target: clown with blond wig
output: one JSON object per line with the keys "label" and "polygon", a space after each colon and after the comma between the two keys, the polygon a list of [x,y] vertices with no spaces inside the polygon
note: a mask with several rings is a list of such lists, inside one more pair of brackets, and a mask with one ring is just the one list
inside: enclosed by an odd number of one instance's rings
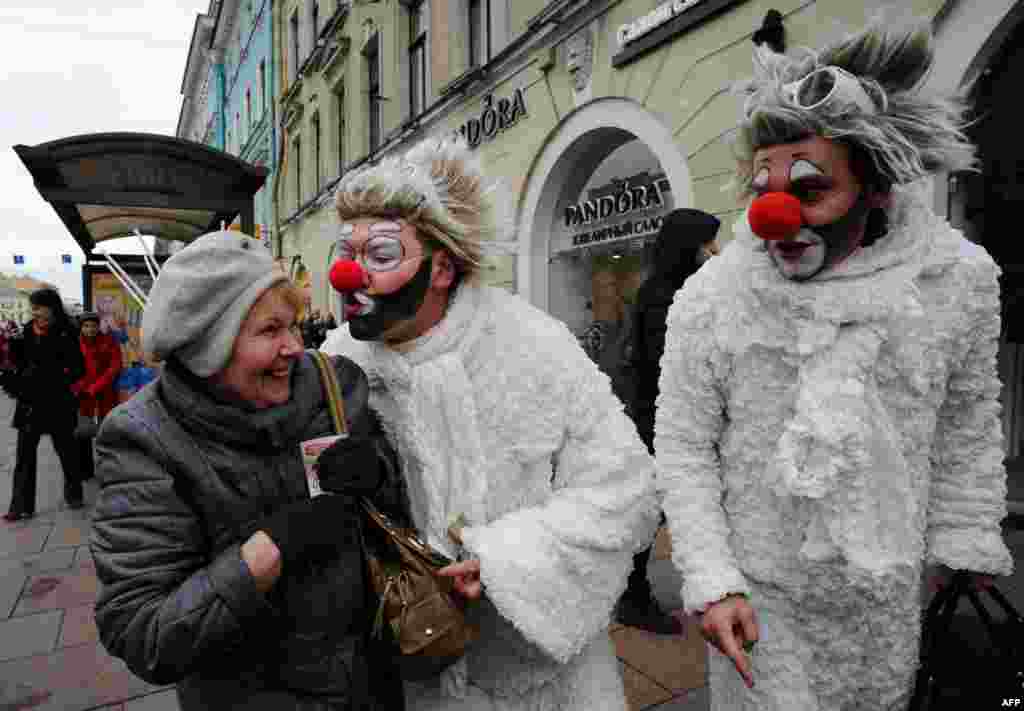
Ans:
{"label": "clown with blond wig", "polygon": [[742,85],[743,111],[738,133],[739,178],[750,205],[734,227],[735,240],[679,290],[669,314],[655,433],[659,480],[687,610],[701,615],[702,632],[723,653],[710,655],[711,709],[797,711],[905,709],[918,663],[921,584],[926,568],[940,584],[953,569],[971,571],[979,585],[1013,568],[1000,532],[1006,492],[996,366],[1000,321],[998,268],[988,254],[932,212],[926,179],[936,172],[971,168],[975,153],[962,132],[964,105],[958,97],[930,95],[921,85],[933,59],[929,26],[889,27],[880,22],[819,50],[782,55],[758,49],[755,76]]}
{"label": "clown with blond wig", "polygon": [[411,517],[421,535],[458,562],[441,571],[468,602],[481,633],[463,658],[430,682],[406,682],[407,705],[413,710],[534,711],[625,711],[625,697],[617,661],[607,631],[613,606],[625,587],[633,555],[650,544],[657,522],[652,461],[609,384],[564,325],[508,292],[479,284],[483,244],[503,237],[510,222],[501,209],[512,198],[488,180],[463,142],[428,139],[404,155],[357,172],[340,183],[336,199],[340,223],[330,281],[343,295],[346,324],[331,333],[321,350],[346,356],[365,368],[370,380],[370,400],[398,452],[407,486]]}

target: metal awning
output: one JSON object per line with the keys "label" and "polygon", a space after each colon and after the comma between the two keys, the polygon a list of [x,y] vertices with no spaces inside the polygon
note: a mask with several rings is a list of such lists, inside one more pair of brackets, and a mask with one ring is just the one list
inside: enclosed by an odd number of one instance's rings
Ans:
{"label": "metal awning", "polygon": [[195,142],[170,136],[134,133],[103,133],[76,136],[33,146],[18,145],[13,147],[31,174],[42,197],[50,203],[88,258],[99,242],[133,235],[135,231],[169,240],[190,241],[240,217],[241,231],[254,235],[253,199],[268,177],[267,168],[251,165],[229,154]]}

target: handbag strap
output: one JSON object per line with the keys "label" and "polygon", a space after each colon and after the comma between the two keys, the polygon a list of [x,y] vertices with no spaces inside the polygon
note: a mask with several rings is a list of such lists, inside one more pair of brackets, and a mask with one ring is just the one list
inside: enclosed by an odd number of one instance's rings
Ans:
{"label": "handbag strap", "polygon": [[340,434],[348,434],[347,422],[345,416],[343,400],[335,371],[327,355],[321,351],[310,349],[309,351],[318,368],[320,375],[325,397],[332,420],[336,430]]}

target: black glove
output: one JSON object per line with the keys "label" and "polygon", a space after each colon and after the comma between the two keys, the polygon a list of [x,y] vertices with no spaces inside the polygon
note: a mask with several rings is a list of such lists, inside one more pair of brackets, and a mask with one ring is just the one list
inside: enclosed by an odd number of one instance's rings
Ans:
{"label": "black glove", "polygon": [[358,524],[360,512],[355,501],[348,496],[322,495],[317,497],[288,504],[258,522],[254,528],[265,532],[280,550],[284,568],[301,560],[315,561],[328,559],[340,549],[355,548],[358,544]]}
{"label": "black glove", "polygon": [[364,437],[354,437],[350,436],[337,441],[319,455],[316,466],[322,491],[355,496],[371,496],[377,492],[386,477],[386,468],[378,453],[374,440]]}

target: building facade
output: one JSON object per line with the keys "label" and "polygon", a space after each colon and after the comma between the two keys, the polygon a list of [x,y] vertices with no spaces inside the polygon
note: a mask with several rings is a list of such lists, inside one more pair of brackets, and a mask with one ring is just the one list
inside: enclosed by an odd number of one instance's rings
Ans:
{"label": "building facade", "polygon": [[197,16],[181,91],[184,97],[176,136],[205,144],[239,157],[244,161],[270,170],[265,186],[254,197],[255,237],[271,246],[274,208],[272,189],[276,159],[275,145],[274,66],[272,20],[272,0],[211,0],[207,13]]}
{"label": "building facade", "polygon": [[[487,281],[515,291],[581,333],[595,320],[621,320],[648,268],[648,247],[665,213],[676,207],[694,207],[715,214],[723,221],[719,239],[725,244],[745,207],[737,201],[730,139],[740,108],[732,83],[750,74],[754,38],[767,36],[789,48],[818,45],[838,31],[857,29],[879,11],[932,18],[937,33],[937,64],[927,81],[932,87],[973,87],[970,98],[993,111],[972,129],[982,160],[981,173],[939,177],[934,186],[935,208],[992,252],[1004,270],[1005,335],[1001,357],[1008,456],[1020,460],[1024,438],[1024,331],[1019,304],[1024,302],[1024,257],[1015,241],[999,235],[1000,211],[1013,209],[1024,142],[1013,132],[1015,87],[1024,69],[1015,50],[1024,42],[1024,3],[1019,0],[688,0],[397,0],[283,0],[275,9],[285,157],[277,193],[281,254],[307,268],[312,277],[312,303],[323,310],[331,304],[324,280],[337,226],[329,200],[334,184],[343,173],[433,135],[456,132],[465,136],[493,175],[502,179],[517,213],[516,242],[490,245]],[[782,35],[773,30],[770,15],[782,21]]]}

